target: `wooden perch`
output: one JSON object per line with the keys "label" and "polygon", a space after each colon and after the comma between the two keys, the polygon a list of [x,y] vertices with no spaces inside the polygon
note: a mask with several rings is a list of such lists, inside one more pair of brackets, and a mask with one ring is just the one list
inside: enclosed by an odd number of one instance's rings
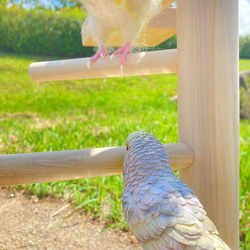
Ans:
{"label": "wooden perch", "polygon": [[[29,75],[33,81],[53,81],[66,80],[85,79],[98,78],[121,77],[120,64],[121,57],[120,55],[114,56],[112,60],[108,57],[98,59],[97,61],[91,64],[91,68],[88,70],[87,63],[91,58],[85,58],[62,60],[31,63],[29,67]],[[132,76],[145,75],[169,73],[177,73],[177,49],[168,50],[147,52],[135,53],[128,55],[124,69],[124,74],[121,76]]]}
{"label": "wooden perch", "polygon": [[[0,186],[4,186],[26,184],[47,182],[95,177],[122,174],[124,156],[126,151],[126,147],[115,147],[111,148],[102,148],[62,151],[35,153],[30,153],[6,155],[0,156]],[[186,143],[177,143],[175,144],[164,144],[165,149],[168,154],[172,168],[185,168],[190,166],[193,161],[193,154],[191,149]]]}

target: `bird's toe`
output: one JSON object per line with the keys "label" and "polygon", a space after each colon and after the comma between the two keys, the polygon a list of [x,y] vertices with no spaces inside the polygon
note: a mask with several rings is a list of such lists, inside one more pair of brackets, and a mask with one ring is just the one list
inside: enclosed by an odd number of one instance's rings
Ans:
{"label": "bird's toe", "polygon": [[91,65],[91,60],[87,61],[87,67],[90,71]]}

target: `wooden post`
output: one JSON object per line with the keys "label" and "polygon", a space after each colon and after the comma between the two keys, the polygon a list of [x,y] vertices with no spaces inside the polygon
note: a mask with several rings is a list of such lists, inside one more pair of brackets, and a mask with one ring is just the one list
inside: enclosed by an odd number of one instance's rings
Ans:
{"label": "wooden post", "polygon": [[239,142],[239,115],[238,56],[238,0],[177,0],[178,74],[178,124],[179,142],[186,142],[191,146],[194,152],[194,164],[189,168],[180,170],[179,174],[181,179],[193,189],[203,204],[209,216],[216,225],[222,239],[234,250],[239,249],[239,212],[238,208],[239,200],[239,171],[238,166]]}

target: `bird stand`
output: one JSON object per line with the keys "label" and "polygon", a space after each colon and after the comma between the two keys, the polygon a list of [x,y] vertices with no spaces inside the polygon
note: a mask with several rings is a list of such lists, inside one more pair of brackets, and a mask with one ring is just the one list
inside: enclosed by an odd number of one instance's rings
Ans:
{"label": "bird stand", "polygon": [[[239,198],[239,126],[238,41],[238,0],[177,0],[177,37],[178,45],[177,50],[154,52],[147,52],[143,54],[131,54],[127,56],[125,75],[171,73],[178,72],[178,129],[179,143],[168,147],[171,165],[176,161],[184,165],[186,169],[177,164],[180,178],[194,190],[203,205],[220,233],[220,237],[234,250],[239,249],[239,210],[238,206]],[[56,172],[60,172],[60,177],[56,180],[74,179],[92,176],[121,173],[124,149],[100,149],[96,151],[91,149],[84,152],[84,156],[78,152],[53,152],[0,156],[0,184],[9,185],[50,181],[57,176]],[[119,69],[119,59],[111,61],[106,58],[98,60],[90,71],[85,67],[83,59],[75,59],[50,62],[34,63],[30,64],[29,73],[32,79],[42,81],[117,76]],[[132,61],[137,58],[136,66]],[[84,166],[93,166],[84,170]]]}

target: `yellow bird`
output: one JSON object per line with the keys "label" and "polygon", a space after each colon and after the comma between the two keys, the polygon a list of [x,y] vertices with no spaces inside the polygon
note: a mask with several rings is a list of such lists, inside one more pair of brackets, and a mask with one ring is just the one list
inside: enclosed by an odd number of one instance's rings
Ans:
{"label": "yellow bird", "polygon": [[90,60],[88,66],[90,69],[90,64],[98,59],[98,58],[108,56],[109,54],[106,48],[107,41],[114,31],[119,31],[122,37],[124,46],[113,53],[113,55],[122,54],[121,63],[121,72],[123,72],[123,67],[125,63],[127,55],[131,52],[131,46],[136,46],[136,41],[141,31],[150,20],[160,12],[162,0],[83,0],[84,5],[87,10],[88,15],[81,29],[82,41],[84,43],[90,35],[95,39],[99,47],[98,51]]}

